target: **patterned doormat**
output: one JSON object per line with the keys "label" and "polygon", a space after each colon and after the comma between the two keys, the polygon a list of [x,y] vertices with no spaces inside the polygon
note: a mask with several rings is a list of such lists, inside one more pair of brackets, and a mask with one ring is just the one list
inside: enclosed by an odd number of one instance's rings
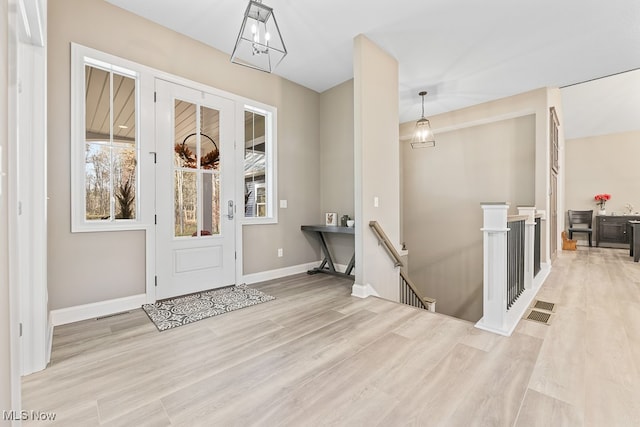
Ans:
{"label": "patterned doormat", "polygon": [[237,285],[178,297],[159,301],[153,304],[146,304],[141,306],[160,332],[169,329],[195,322],[199,320],[269,301],[276,298],[260,291],[249,288],[244,285]]}

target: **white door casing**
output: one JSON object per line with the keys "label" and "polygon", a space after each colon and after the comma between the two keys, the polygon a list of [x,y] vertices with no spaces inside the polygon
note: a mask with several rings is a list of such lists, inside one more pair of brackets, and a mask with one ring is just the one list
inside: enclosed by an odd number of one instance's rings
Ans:
{"label": "white door casing", "polygon": [[[235,109],[233,100],[158,79],[156,83],[156,150],[157,154],[156,175],[156,271],[157,277],[156,300],[235,284],[235,157],[234,153]],[[219,154],[218,161],[214,160],[216,150]]]}

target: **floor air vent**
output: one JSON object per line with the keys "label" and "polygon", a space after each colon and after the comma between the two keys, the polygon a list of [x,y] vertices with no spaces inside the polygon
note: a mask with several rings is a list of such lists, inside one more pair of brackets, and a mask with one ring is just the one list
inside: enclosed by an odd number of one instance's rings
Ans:
{"label": "floor air vent", "polygon": [[550,323],[552,314],[548,312],[546,312],[535,310],[530,310],[525,317],[526,320],[529,320],[547,325],[551,324]]}
{"label": "floor air vent", "polygon": [[538,309],[553,312],[555,312],[555,303],[547,302],[539,300],[535,300],[533,305],[532,308],[534,309]]}
{"label": "floor air vent", "polygon": [[106,316],[97,317],[96,320],[101,320],[118,316],[130,313],[129,311],[124,311],[126,312],[121,312],[113,314],[105,315]]}

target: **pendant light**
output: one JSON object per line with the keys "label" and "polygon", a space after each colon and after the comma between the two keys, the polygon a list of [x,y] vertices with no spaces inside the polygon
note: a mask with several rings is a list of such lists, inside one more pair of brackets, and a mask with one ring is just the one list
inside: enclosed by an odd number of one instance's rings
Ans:
{"label": "pendant light", "polygon": [[241,27],[231,58],[231,62],[270,73],[282,60],[288,54],[285,46],[272,8],[263,4],[261,0],[250,0],[245,12]]}
{"label": "pendant light", "polygon": [[413,137],[411,143],[412,148],[416,149],[418,148],[435,147],[435,140],[430,124],[429,120],[425,118],[424,109],[424,96],[428,94],[425,90],[418,93],[422,98],[422,114],[421,118],[417,120]]}

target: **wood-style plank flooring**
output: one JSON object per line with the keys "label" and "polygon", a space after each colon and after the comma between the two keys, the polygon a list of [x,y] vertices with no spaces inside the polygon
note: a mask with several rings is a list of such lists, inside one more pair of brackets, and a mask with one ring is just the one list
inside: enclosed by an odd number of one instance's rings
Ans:
{"label": "wood-style plank flooring", "polygon": [[45,425],[80,426],[306,426],[324,425],[345,426],[640,426],[640,264],[631,262],[628,251],[580,247],[577,252],[561,252],[537,298],[558,304],[550,326],[523,320],[511,337],[500,337],[474,328],[471,323],[374,298],[360,299],[350,296],[351,282],[325,275],[299,275],[254,286],[278,299],[160,333],[141,310],[110,318],[80,322],[55,328],[51,366],[23,379],[23,409],[56,412],[57,421]]}

